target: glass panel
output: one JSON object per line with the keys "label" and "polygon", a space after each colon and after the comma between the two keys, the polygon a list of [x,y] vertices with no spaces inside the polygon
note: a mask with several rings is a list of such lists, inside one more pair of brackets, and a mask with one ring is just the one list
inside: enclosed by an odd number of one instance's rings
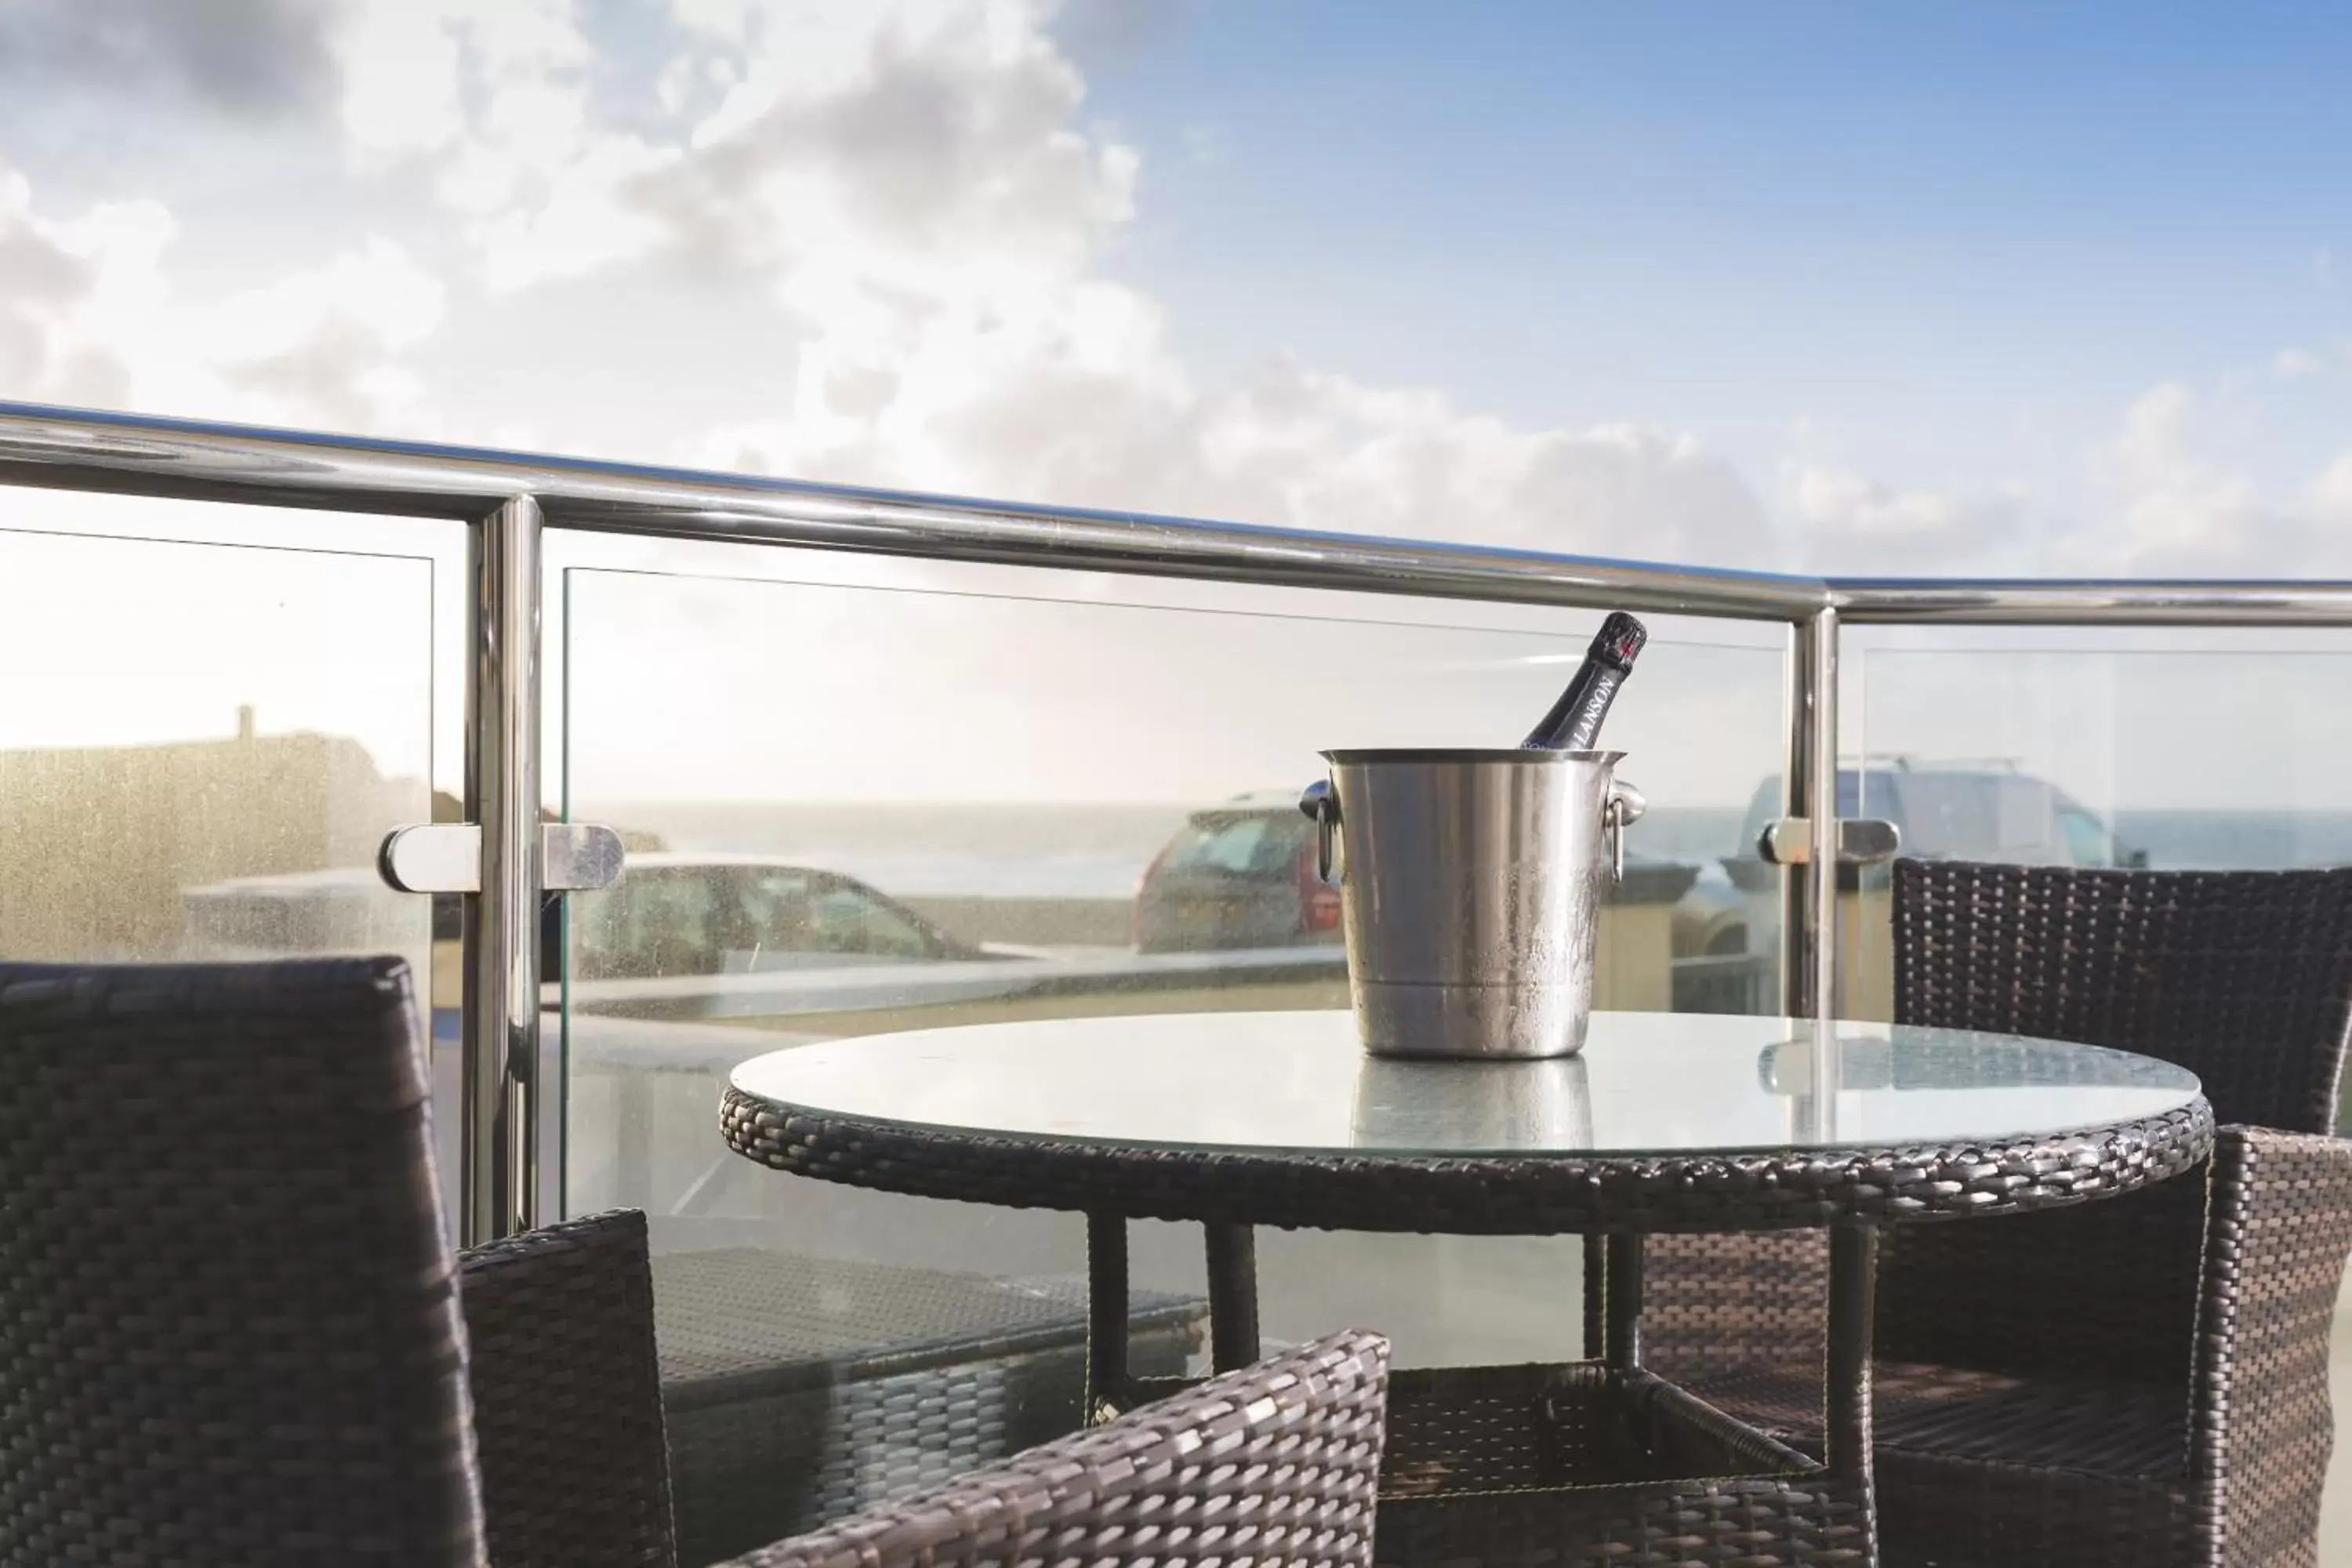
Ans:
{"label": "glass panel", "polygon": [[[730,1267],[843,1280],[834,1306],[771,1304],[768,1332],[870,1352],[899,1331],[859,1290],[904,1304],[940,1289],[1002,1316],[1001,1280],[1059,1304],[1054,1361],[1006,1431],[1030,1439],[1076,1418],[1084,1234],[1076,1217],[898,1198],[772,1174],[726,1152],[712,1113],[730,1067],[760,1052],[849,1035],[1022,1018],[1346,1006],[1337,900],[1318,883],[1299,787],[1323,773],[1318,745],[1511,745],[1544,710],[1581,656],[1599,616],[1062,577],[1051,574],[905,567],[900,579],[979,585],[972,591],[575,569],[564,580],[566,813],[622,828],[634,848],[621,886],[571,900],[567,1205],[575,1212],[629,1203],[652,1213],[668,1355],[702,1334],[695,1280]],[[1746,805],[1781,752],[1784,633],[1665,619],[1609,722],[1651,812],[1630,834],[1628,879],[1604,925],[1598,986],[1604,1007],[1767,1012],[1776,1005],[1777,958],[1735,856]],[[1393,1332],[1407,1361],[1428,1363],[1570,1357],[1580,1316],[1576,1242],[1267,1234],[1260,1242],[1265,1332],[1288,1341],[1361,1321]],[[1202,1328],[1200,1237],[1192,1227],[1135,1226],[1134,1279],[1174,1325],[1138,1353],[1164,1363]],[[680,1510],[699,1515],[709,1468],[687,1458]]]}
{"label": "glass panel", "polygon": [[[1874,627],[1849,633],[1845,774],[1841,786],[1861,814],[1895,822],[1906,855],[2042,865],[2257,869],[2342,865],[2352,857],[2352,717],[2340,697],[2352,675],[2352,642],[2338,633],[1927,631]],[[1892,960],[1885,871],[1864,876],[1848,901],[1846,1015],[1890,1017]]]}
{"label": "glass panel", "polygon": [[[389,828],[434,816],[436,554],[463,547],[461,528],[6,489],[7,516],[109,532],[0,530],[0,668],[9,671],[7,700],[0,703],[0,955],[72,962],[239,959],[337,953],[394,953],[409,959],[429,1000],[445,1162],[455,1149],[457,1076],[455,965],[432,984],[436,937],[454,949],[454,923],[436,932],[430,900],[391,893],[373,869],[376,847]],[[223,540],[268,538],[395,540],[405,528],[419,554],[332,552]],[[131,529],[192,537],[126,537]]]}

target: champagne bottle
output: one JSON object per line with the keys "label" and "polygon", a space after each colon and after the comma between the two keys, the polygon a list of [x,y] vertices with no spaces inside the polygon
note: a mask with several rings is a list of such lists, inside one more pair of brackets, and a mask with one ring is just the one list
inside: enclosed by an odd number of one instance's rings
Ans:
{"label": "champagne bottle", "polygon": [[1605,619],[1586,657],[1554,705],[1521,744],[1523,750],[1592,751],[1602,722],[1616,694],[1647,640],[1646,629],[1633,616],[1613,612]]}

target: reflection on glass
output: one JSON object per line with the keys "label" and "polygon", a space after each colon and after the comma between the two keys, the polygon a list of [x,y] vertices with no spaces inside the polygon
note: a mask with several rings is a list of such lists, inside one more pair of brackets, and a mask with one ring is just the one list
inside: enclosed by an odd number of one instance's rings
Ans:
{"label": "reflection on glass", "polygon": [[[1879,1033],[1859,1026],[1841,1029],[1837,1035],[1834,1070],[1840,1090],[1915,1092],[1941,1090],[2079,1087],[2177,1089],[2195,1080],[2185,1068],[2151,1058],[2101,1047],[1956,1030],[1915,1031],[1900,1026],[1883,1026]],[[1815,1093],[1815,1037],[1808,1021],[1790,1020],[1794,1037],[1767,1045],[1758,1060],[1759,1082],[1776,1095],[1802,1096]]]}
{"label": "reflection on glass", "polygon": [[[1358,1067],[1350,1121],[1352,1142],[1364,1149],[1407,1147],[1523,1147],[1573,1151],[1594,1147],[1594,1131],[1586,1064],[1580,1057],[1501,1064],[1468,1064],[1484,1069],[1473,1080],[1441,1077],[1462,1064],[1366,1058]],[[1441,1084],[1453,1091],[1441,1094],[1429,1092]]]}

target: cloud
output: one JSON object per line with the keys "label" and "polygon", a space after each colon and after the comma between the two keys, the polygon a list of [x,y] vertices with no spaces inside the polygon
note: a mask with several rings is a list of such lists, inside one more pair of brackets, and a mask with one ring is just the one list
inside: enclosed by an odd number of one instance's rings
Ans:
{"label": "cloud", "polygon": [[2311,348],[2293,347],[2282,350],[2274,356],[2272,366],[2273,374],[2284,379],[2301,380],[2352,368],[2352,340],[2340,340],[2327,344]]}
{"label": "cloud", "polygon": [[2095,469],[2112,504],[2109,515],[2075,532],[2066,548],[2080,569],[2152,575],[2308,576],[2352,572],[2352,451],[2336,457],[2286,502],[2271,500],[2250,474],[2212,456],[2215,441],[2209,405],[2183,383],[2164,382],[2147,389],[2126,409],[2114,440],[2095,458]]}
{"label": "cloud", "polygon": [[[773,0],[673,0],[619,58],[594,28],[611,19],[565,0],[342,0],[314,11],[341,134],[358,189],[422,191],[436,219],[435,258],[464,269],[456,295],[394,234],[344,234],[330,254],[218,298],[194,297],[172,267],[179,231],[161,205],[102,254],[40,229],[17,266],[65,279],[75,303],[36,302],[33,348],[10,347],[12,390],[163,410],[368,430],[441,428],[426,368],[464,363],[437,334],[455,313],[563,285],[600,329],[548,345],[551,376],[593,365],[604,333],[631,331],[632,302],[671,289],[742,300],[783,326],[776,366],[735,373],[739,411],[701,430],[633,431],[646,445],[614,455],[688,458],[835,479],[1294,525],[1724,564],[1779,564],[1781,535],[1740,473],[1687,432],[1621,423],[1551,428],[1510,425],[1439,393],[1337,375],[1276,353],[1245,375],[1202,385],[1183,361],[1158,300],[1109,275],[1108,260],[1141,197],[1142,154],[1085,120],[1086,83],[1072,51],[1133,48],[1173,13],[1117,17],[1098,6],[942,0],[858,6]],[[564,443],[561,410],[536,418]]]}
{"label": "cloud", "polygon": [[334,70],[325,38],[333,0],[76,0],[57,4],[32,2],[0,7],[0,91],[103,93],[113,99],[162,97],[188,100],[239,119],[264,120],[321,108],[331,99]]}
{"label": "cloud", "polygon": [[155,203],[104,204],[70,221],[46,216],[35,208],[31,184],[20,174],[0,163],[0,382],[16,396],[119,406],[135,394],[130,369],[112,342],[108,320],[136,312],[151,293],[155,260],[174,232],[168,212]]}
{"label": "cloud", "polygon": [[1134,148],[1070,128],[1085,95],[1082,79],[1024,9],[954,5],[873,10],[863,26],[797,35],[764,7],[768,26],[700,26],[683,58],[727,87],[692,124],[679,159],[637,181],[631,199],[662,218],[678,247],[706,261],[764,273],[784,308],[811,316],[892,307],[899,299],[963,300],[1081,286],[1105,236],[1132,215],[1139,158]]}
{"label": "cloud", "polygon": [[1759,500],[1735,469],[1689,437],[1627,425],[1528,432],[1461,409],[1440,394],[1379,389],[1276,360],[1243,385],[1199,392],[1158,346],[1154,317],[1139,300],[1112,298],[1002,342],[942,323],[913,358],[888,368],[829,367],[827,342],[811,344],[788,416],[717,431],[698,457],[720,466],[1211,517],[1314,529],[1730,565],[1772,564],[1773,537]]}
{"label": "cloud", "polygon": [[477,161],[504,159],[544,172],[571,149],[584,118],[584,84],[595,56],[568,0],[339,0],[329,33],[329,46],[341,71],[340,119],[351,147],[362,154],[388,159],[454,149]]}
{"label": "cloud", "polygon": [[584,29],[573,0],[343,0],[330,38],[341,69],[340,121],[361,174],[400,174],[422,165],[439,201],[457,215],[484,280],[499,293],[585,274],[649,250],[661,237],[657,223],[624,198],[634,184],[677,156],[634,134],[596,121],[597,90],[612,72]]}
{"label": "cloud", "polygon": [[1801,526],[1806,563],[1821,571],[1842,574],[1891,573],[1917,574],[1985,560],[2017,542],[2023,532],[2028,510],[2023,497],[2014,494],[1959,496],[1922,489],[1901,490],[1844,468],[1811,463],[1792,464],[1786,476],[1792,512]]}
{"label": "cloud", "polygon": [[2273,531],[2273,521],[2260,509],[2257,489],[2247,476],[2215,464],[2203,453],[2200,427],[2203,406],[2194,391],[2179,382],[2165,382],[2145,390],[2125,411],[2120,430],[2098,461],[2107,485],[2120,502],[2107,552],[2131,569],[2207,569],[2237,555],[2256,537]]}
{"label": "cloud", "polygon": [[1083,68],[1131,61],[1163,44],[1181,32],[1194,8],[1187,0],[1066,0],[1051,13],[1051,31],[1058,46]]}
{"label": "cloud", "polygon": [[324,417],[340,429],[370,430],[418,407],[425,395],[421,379],[400,362],[404,354],[431,336],[444,315],[446,290],[441,282],[389,239],[377,236],[315,268],[291,273],[266,286],[229,297],[209,310],[205,322],[205,355],[229,384],[271,400],[296,416]]}
{"label": "cloud", "polygon": [[443,317],[443,286],[396,245],[376,236],[317,265],[211,298],[192,296],[174,279],[169,261],[181,232],[169,209],[152,201],[98,205],[69,219],[45,216],[24,176],[0,164],[0,388],[15,397],[212,417],[323,424],[344,429],[373,430],[416,408],[422,389],[400,357],[430,336]]}
{"label": "cloud", "polygon": [[[1196,386],[1152,298],[1105,275],[1105,258],[1138,203],[1142,159],[1135,148],[1081,126],[1086,84],[1038,5],[930,2],[857,8],[765,0],[674,0],[670,49],[625,131],[597,83],[609,77],[567,5],[535,0],[494,37],[448,0],[393,6],[372,0],[339,37],[348,75],[344,121],[362,156],[427,169],[439,199],[461,222],[479,283],[507,297],[562,283],[621,302],[653,289],[748,290],[791,330],[794,354],[779,384],[690,445],[688,457],[814,478],[1296,524],[1730,562],[1768,560],[1773,539],[1758,500],[1732,468],[1683,433],[1616,426],[1580,430],[1516,429],[1429,392],[1375,387],[1276,358],[1237,384]],[[331,338],[308,362],[352,382]],[[304,384],[292,366],[267,384],[290,393]]]}
{"label": "cloud", "polygon": [[[349,184],[282,259],[161,201],[38,209],[21,177],[0,182],[0,386],[17,395],[357,429],[462,436],[471,327],[493,316],[538,312],[511,397],[550,444],[856,482],[1716,564],[1806,565],[1828,571],[2292,570],[2333,550],[2350,479],[2331,466],[2279,501],[2216,438],[2211,410],[2183,383],[2150,387],[2077,468],[2082,496],[1927,484],[1794,450],[1768,505],[1726,456],[1674,425],[1509,423],[1447,393],[1339,374],[1276,352],[1242,374],[1201,380],[1159,300],[1118,277],[1118,249],[1147,188],[1142,153],[1089,118],[1081,59],[1127,48],[1173,14],[1005,0],[910,0],[864,6],[802,0],[673,0],[628,14],[572,0],[239,0],[225,14],[257,54],[243,87],[162,1],[111,0],[74,23],[0,25],[18,58],[150,60],[192,91],[307,104],[325,82]],[[2348,363],[2339,346],[2285,349],[2272,368],[2287,379]],[[635,377],[632,416],[617,426],[582,386]]]}
{"label": "cloud", "polygon": [[2306,488],[2306,499],[2318,518],[2334,528],[2352,531],[2352,450],[2348,450],[2333,460]]}

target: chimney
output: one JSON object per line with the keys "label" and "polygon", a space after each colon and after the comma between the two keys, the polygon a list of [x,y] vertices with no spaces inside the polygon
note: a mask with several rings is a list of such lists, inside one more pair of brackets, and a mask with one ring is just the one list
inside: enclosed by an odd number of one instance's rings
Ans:
{"label": "chimney", "polygon": [[255,736],[255,707],[250,704],[240,704],[236,710],[236,738],[241,741],[252,741]]}

